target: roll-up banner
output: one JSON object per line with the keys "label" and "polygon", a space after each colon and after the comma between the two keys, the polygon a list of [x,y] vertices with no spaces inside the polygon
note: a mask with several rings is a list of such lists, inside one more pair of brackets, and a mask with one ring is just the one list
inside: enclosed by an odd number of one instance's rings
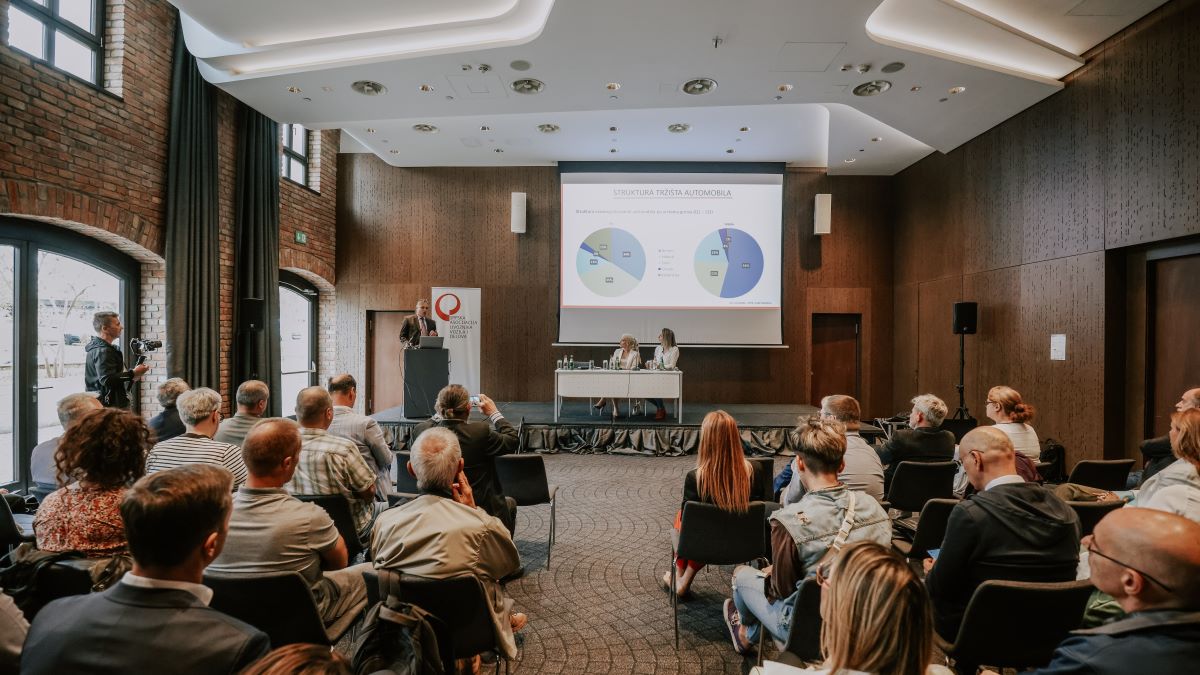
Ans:
{"label": "roll-up banner", "polygon": [[480,392],[480,323],[482,311],[481,306],[481,288],[434,287],[431,294],[434,313],[438,321],[437,332],[444,338],[444,347],[449,350],[450,365],[449,382],[464,385],[473,396]]}

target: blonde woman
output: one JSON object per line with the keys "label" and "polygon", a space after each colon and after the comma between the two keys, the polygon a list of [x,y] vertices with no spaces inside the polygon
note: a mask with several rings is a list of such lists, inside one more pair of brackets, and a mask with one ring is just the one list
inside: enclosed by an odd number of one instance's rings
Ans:
{"label": "blonde woman", "polygon": [[1001,385],[990,388],[986,402],[986,414],[995,424],[996,428],[1004,432],[1012,442],[1016,451],[1037,462],[1040,456],[1040,443],[1036,432],[1029,422],[1033,419],[1035,412],[1033,406],[1023,400],[1019,392],[1010,387]]}
{"label": "blonde woman", "polygon": [[[630,334],[623,334],[618,347],[612,354],[613,367],[622,370],[636,370],[641,364],[638,340]],[[607,406],[607,399],[602,398],[593,407],[602,411]],[[614,398],[612,415],[614,419],[620,415],[617,402]]]}

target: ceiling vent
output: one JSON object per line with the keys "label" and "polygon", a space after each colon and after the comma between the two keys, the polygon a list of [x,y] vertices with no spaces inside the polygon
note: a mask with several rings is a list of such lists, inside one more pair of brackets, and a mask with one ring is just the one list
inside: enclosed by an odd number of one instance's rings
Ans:
{"label": "ceiling vent", "polygon": [[528,95],[541,93],[545,89],[545,84],[539,80],[531,78],[525,78],[513,81],[510,86],[513,91],[520,94],[524,94]]}
{"label": "ceiling vent", "polygon": [[854,95],[865,97],[877,95],[887,91],[892,86],[889,81],[881,80],[875,80],[858,85],[853,90]]}
{"label": "ceiling vent", "polygon": [[548,134],[557,132],[561,129],[557,124],[547,123],[537,125],[537,128],[540,132]]}
{"label": "ceiling vent", "polygon": [[698,78],[685,82],[680,89],[685,93],[691,95],[701,95],[709,93],[717,88],[717,82],[709,78]]}
{"label": "ceiling vent", "polygon": [[438,127],[431,124],[423,123],[413,124],[412,129],[417,132],[425,134],[433,134],[439,131]]}
{"label": "ceiling vent", "polygon": [[688,132],[691,129],[690,124],[684,123],[672,123],[667,126],[667,129],[669,132],[679,134]]}
{"label": "ceiling vent", "polygon": [[385,94],[388,90],[385,86],[378,82],[366,80],[360,80],[352,83],[351,87],[353,91],[366,96],[376,96]]}

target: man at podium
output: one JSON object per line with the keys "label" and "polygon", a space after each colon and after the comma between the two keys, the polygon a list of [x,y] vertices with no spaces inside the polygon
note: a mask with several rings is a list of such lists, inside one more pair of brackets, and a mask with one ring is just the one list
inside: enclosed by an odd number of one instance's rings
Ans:
{"label": "man at podium", "polygon": [[399,336],[401,343],[404,348],[416,347],[419,343],[422,336],[437,336],[436,325],[430,314],[430,302],[426,299],[421,299],[416,302],[416,313],[405,318]]}

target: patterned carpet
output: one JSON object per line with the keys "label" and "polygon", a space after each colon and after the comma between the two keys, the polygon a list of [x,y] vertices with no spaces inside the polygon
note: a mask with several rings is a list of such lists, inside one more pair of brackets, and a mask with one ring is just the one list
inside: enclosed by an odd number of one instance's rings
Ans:
{"label": "patterned carpet", "polygon": [[[659,580],[670,561],[670,528],[680,504],[684,475],[695,466],[695,456],[678,458],[604,455],[584,456],[565,454],[544,456],[551,485],[558,485],[557,538],[547,570],[546,563],[549,505],[520,508],[515,538],[526,568],[526,576],[507,586],[517,608],[530,616],[520,660],[512,665],[518,673],[628,673],[645,674],[746,673],[754,662],[733,652],[721,615],[722,600],[730,595],[731,567],[707,568],[698,574],[690,601],[680,604],[680,651],[674,649],[670,601]],[[777,471],[788,460],[777,458]]]}

